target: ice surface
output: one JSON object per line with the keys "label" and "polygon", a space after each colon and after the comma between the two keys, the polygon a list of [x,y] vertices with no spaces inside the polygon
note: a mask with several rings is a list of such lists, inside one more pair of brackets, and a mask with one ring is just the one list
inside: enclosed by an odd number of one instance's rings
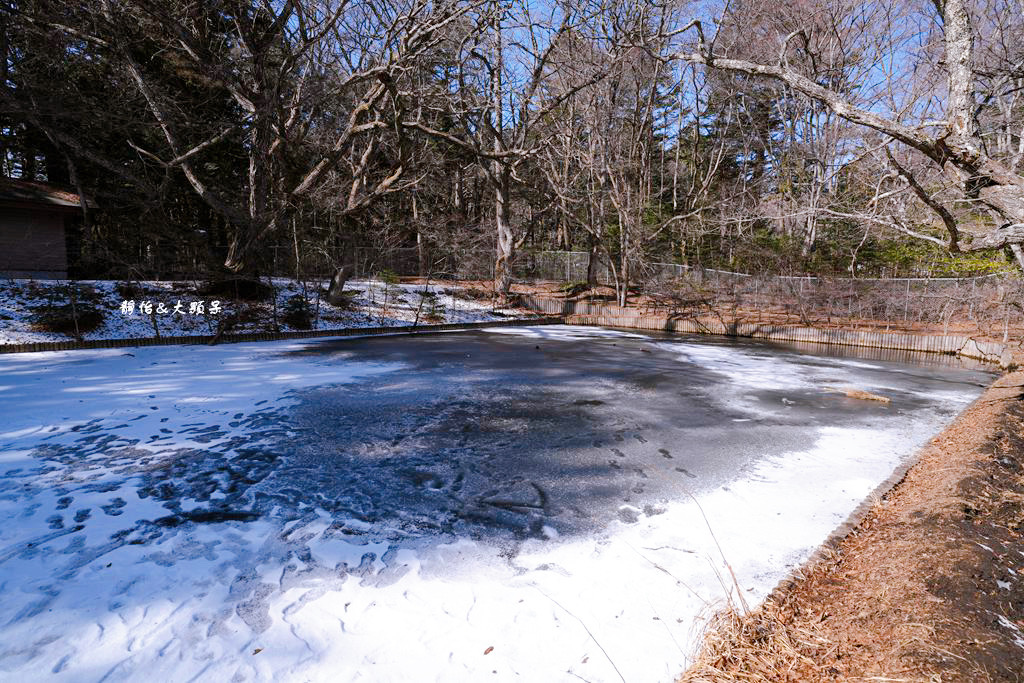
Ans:
{"label": "ice surface", "polygon": [[[686,665],[703,618],[727,598],[755,603],[812,551],[891,470],[980,392],[982,373],[803,356],[750,345],[707,344],[592,328],[546,327],[427,337],[0,355],[0,678],[30,681],[63,676],[70,680],[507,680],[672,681]],[[892,406],[847,399],[826,387],[843,384],[891,392]]]}

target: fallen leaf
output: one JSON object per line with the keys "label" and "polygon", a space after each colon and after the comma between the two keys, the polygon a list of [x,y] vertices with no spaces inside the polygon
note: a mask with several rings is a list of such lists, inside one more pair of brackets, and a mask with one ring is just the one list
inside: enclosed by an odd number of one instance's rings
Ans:
{"label": "fallen leaf", "polygon": [[847,389],[843,391],[847,397],[858,399],[876,401],[884,403],[890,403],[891,399],[888,397],[857,389]]}
{"label": "fallen leaf", "polygon": [[260,648],[255,648],[252,654],[255,655],[260,653],[264,649]]}

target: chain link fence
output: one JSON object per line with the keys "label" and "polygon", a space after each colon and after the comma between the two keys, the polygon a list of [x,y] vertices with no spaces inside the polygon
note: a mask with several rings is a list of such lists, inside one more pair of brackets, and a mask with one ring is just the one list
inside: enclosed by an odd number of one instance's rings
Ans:
{"label": "chain link fence", "polygon": [[918,324],[950,326],[956,324],[967,325],[990,336],[1001,336],[1006,342],[1012,330],[1024,324],[1024,281],[1016,274],[1005,273],[967,278],[854,278],[799,276],[759,276],[723,271],[688,269],[673,265],[664,269],[667,276],[648,283],[646,290],[685,304],[712,306],[718,309],[751,310],[797,318],[805,324],[858,320],[870,320],[899,325]]}
{"label": "chain link fence", "polygon": [[[867,320],[905,324],[942,324],[967,323],[993,336],[1008,336],[1013,329],[1024,324],[1024,284],[1018,274],[1010,273],[961,278],[926,277],[904,278],[862,278],[807,276],[757,275],[655,262],[633,264],[633,285],[647,298],[669,307],[748,310],[782,315],[809,323]],[[387,271],[403,276],[428,275],[434,279],[485,280],[493,279],[494,253],[488,250],[422,252],[416,248],[381,249],[367,246],[346,250],[345,254],[304,250],[299,272],[301,277],[326,279],[343,263],[354,265],[356,277],[371,277]],[[513,264],[514,277],[522,282],[586,283],[590,268],[599,283],[614,284],[614,274],[604,258],[590,265],[591,254],[581,251],[520,251]],[[270,252],[273,274],[296,277],[294,249],[281,247]]]}

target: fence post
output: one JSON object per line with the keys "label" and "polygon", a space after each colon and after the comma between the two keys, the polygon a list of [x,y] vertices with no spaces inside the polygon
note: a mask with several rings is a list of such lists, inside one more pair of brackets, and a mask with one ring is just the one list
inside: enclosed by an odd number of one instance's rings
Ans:
{"label": "fence post", "polygon": [[906,319],[910,312],[910,280],[908,277],[906,280],[906,299],[903,303],[903,322],[906,323]]}
{"label": "fence post", "polygon": [[1004,321],[1003,342],[1005,345],[1008,341],[1008,330],[1009,324],[1010,308],[1007,304],[1005,295],[1002,286],[1000,286],[1000,300],[1003,306],[1004,314]]}
{"label": "fence post", "polygon": [[971,283],[972,284],[969,304],[968,319],[972,321],[974,320],[974,304],[976,285],[976,278],[972,278]]}

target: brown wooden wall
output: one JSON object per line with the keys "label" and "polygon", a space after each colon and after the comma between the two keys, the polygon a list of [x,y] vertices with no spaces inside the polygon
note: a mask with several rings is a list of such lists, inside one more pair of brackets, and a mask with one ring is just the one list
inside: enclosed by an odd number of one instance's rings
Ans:
{"label": "brown wooden wall", "polygon": [[66,212],[58,210],[19,208],[0,206],[0,277],[66,278],[68,269],[65,232]]}

